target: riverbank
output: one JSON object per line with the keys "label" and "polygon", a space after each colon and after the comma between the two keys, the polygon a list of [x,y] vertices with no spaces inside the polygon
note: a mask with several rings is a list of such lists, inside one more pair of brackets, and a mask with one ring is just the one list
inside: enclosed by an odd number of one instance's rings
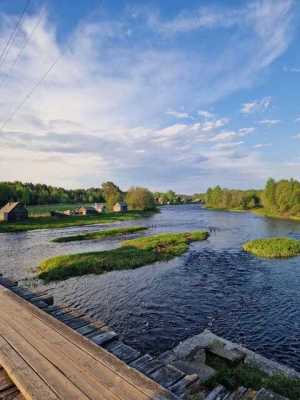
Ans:
{"label": "riverbank", "polygon": [[63,280],[75,276],[79,276],[89,274],[102,274],[114,270],[124,270],[133,269],[159,261],[167,261],[181,255],[186,252],[190,243],[196,241],[204,240],[208,238],[209,234],[203,231],[194,231],[196,232],[172,233],[167,233],[135,239],[123,241],[120,248],[105,251],[86,253],[82,253],[51,258],[40,263],[38,270],[38,277],[46,282],[58,280]]}
{"label": "riverbank", "polygon": [[205,209],[213,211],[225,211],[230,212],[243,213],[250,212],[255,214],[256,215],[263,217],[278,219],[289,220],[296,221],[300,222],[300,216],[280,215],[269,211],[264,208],[258,208],[243,210],[245,209],[235,208],[222,208],[206,207],[205,205]]}
{"label": "riverbank", "polygon": [[40,229],[55,229],[78,226],[113,223],[114,222],[119,222],[135,220],[141,218],[150,217],[155,211],[129,211],[125,213],[106,213],[88,216],[69,216],[61,218],[49,217],[33,217],[26,219],[28,220],[13,222],[0,222],[0,233],[5,233],[22,232]]}

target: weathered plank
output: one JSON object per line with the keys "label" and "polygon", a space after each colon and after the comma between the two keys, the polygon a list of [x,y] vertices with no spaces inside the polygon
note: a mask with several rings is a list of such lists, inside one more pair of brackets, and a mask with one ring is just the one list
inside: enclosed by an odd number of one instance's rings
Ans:
{"label": "weathered plank", "polygon": [[[122,362],[115,357],[91,342],[48,314],[31,305],[8,290],[0,289],[0,314],[5,316],[4,320],[0,318],[0,324],[7,325],[9,329],[15,330],[28,344],[44,357],[70,380],[72,384],[84,389],[85,394],[92,399],[111,399],[115,398],[132,400],[173,399],[173,395]],[[17,334],[14,342],[20,344]],[[10,368],[11,374],[17,368]],[[46,396],[42,398],[52,399]],[[23,385],[27,384],[23,381]]]}

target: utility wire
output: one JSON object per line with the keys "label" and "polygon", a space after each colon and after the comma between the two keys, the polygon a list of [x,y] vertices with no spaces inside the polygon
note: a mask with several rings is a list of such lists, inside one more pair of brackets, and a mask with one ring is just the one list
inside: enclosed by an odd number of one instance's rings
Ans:
{"label": "utility wire", "polygon": [[29,92],[22,100],[12,112],[8,118],[2,123],[0,127],[0,131],[4,131],[3,130],[7,125],[15,116],[18,112],[29,99],[36,90],[43,82],[58,62],[62,55],[59,55],[56,59],[50,66],[41,78],[40,78]]}
{"label": "utility wire", "polygon": [[0,68],[1,68],[5,60],[7,55],[9,52],[10,48],[14,42],[17,35],[18,30],[24,18],[26,12],[30,4],[31,0],[27,0],[27,3],[26,3],[24,8],[9,38],[1,53],[0,58]]}
{"label": "utility wire", "polygon": [[16,57],[11,64],[7,72],[7,75],[2,77],[4,78],[0,80],[0,89],[2,88],[3,84],[7,79],[9,75],[15,67],[17,64],[21,56],[24,52],[26,48],[34,33],[38,27],[42,20],[43,14],[43,12],[41,12],[37,21],[33,28],[27,37],[27,38],[24,43],[24,46],[20,48],[20,49]]}

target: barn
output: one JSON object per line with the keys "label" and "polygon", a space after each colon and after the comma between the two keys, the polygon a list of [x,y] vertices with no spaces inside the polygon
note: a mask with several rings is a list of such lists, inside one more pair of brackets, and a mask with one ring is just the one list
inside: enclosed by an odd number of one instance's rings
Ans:
{"label": "barn", "polygon": [[18,221],[23,220],[28,218],[28,212],[26,208],[22,202],[8,202],[5,206],[0,209],[0,221]]}
{"label": "barn", "polygon": [[116,203],[113,207],[113,211],[116,212],[126,212],[128,211],[128,207],[126,202],[120,202]]}

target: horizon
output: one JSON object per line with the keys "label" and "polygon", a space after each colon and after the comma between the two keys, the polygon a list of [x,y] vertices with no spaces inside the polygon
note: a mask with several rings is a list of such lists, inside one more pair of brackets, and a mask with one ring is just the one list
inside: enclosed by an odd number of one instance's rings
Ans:
{"label": "horizon", "polygon": [[[166,1],[153,0],[148,2],[117,0],[110,1],[78,0],[72,9],[68,1],[4,0],[0,6],[0,89],[2,100],[0,111],[0,181],[27,181],[68,188],[99,187],[101,181],[113,181],[121,187],[143,186],[155,191],[173,190],[183,194],[205,192],[207,188],[218,185],[234,189],[263,188],[267,179],[300,179],[300,90],[299,18],[300,4],[293,0],[207,1],[192,0],[187,7],[180,0]],[[16,36],[10,38],[17,26]]]}

